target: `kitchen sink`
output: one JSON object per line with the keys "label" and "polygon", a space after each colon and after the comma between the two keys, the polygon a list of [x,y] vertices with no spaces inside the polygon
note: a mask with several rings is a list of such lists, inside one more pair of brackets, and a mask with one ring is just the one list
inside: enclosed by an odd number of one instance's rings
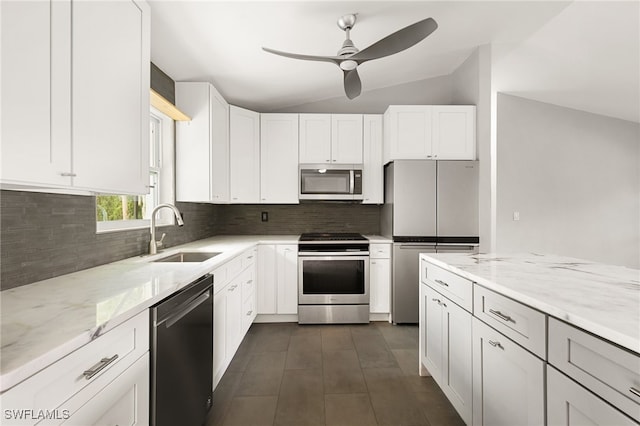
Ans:
{"label": "kitchen sink", "polygon": [[171,255],[154,260],[151,262],[173,262],[177,263],[192,262],[202,262],[210,259],[220,254],[220,252],[179,252]]}

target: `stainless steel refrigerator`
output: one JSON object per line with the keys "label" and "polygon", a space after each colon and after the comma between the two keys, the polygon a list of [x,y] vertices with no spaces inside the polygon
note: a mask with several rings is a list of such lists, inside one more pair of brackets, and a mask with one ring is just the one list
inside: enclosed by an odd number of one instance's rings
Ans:
{"label": "stainless steel refrigerator", "polygon": [[441,252],[477,252],[478,239],[478,161],[397,160],[385,166],[385,202],[382,209],[382,219],[381,228],[382,234],[393,239],[392,319],[394,323],[417,323],[419,319],[419,254]]}

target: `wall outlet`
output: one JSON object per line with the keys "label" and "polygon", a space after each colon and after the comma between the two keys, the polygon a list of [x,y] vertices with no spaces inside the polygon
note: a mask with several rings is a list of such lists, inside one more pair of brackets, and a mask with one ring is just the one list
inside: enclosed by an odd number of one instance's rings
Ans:
{"label": "wall outlet", "polygon": [[513,221],[519,221],[520,219],[520,212],[518,211],[514,211],[513,214]]}
{"label": "wall outlet", "polygon": [[261,212],[261,221],[263,222],[267,222],[268,220],[268,212]]}

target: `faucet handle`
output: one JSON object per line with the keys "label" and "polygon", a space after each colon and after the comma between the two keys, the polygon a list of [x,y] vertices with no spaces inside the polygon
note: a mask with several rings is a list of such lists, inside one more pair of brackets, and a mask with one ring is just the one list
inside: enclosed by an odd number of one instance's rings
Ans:
{"label": "faucet handle", "polygon": [[163,245],[163,241],[166,235],[166,233],[163,233],[161,236],[160,240],[156,242],[156,246],[158,247],[162,247]]}

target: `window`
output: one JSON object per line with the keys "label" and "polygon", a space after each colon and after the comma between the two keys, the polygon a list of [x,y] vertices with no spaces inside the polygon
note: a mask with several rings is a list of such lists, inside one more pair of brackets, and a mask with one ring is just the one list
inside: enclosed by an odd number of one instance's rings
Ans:
{"label": "window", "polygon": [[[137,196],[106,194],[97,194],[96,199],[96,210],[97,232],[105,232],[150,227],[150,214],[157,205],[163,203],[174,203],[174,121],[170,118],[154,108],[151,108],[150,119],[150,145],[149,194]],[[174,223],[174,215],[166,209],[161,209],[157,214],[157,225],[170,225]]]}

